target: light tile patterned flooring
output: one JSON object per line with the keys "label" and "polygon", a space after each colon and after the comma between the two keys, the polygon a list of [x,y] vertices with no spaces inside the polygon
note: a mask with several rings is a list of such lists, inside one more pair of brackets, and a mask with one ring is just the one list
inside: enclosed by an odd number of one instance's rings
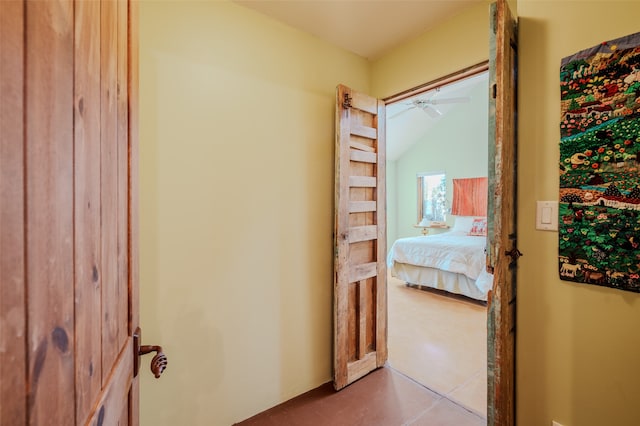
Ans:
{"label": "light tile patterned flooring", "polygon": [[414,288],[407,287],[402,281],[389,277],[388,281],[389,327],[389,365],[393,368],[428,388],[479,415],[486,418],[486,368],[487,364],[486,351],[486,320],[487,310],[484,306],[468,301]]}

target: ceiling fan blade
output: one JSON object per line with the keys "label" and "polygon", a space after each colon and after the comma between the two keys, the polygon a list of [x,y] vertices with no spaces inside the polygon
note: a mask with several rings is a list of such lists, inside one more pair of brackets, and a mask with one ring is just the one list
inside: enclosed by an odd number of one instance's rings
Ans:
{"label": "ceiling fan blade", "polygon": [[432,105],[444,104],[459,103],[466,103],[470,101],[471,97],[466,96],[468,97],[454,97],[448,98],[434,99],[430,99],[426,101],[425,102]]}
{"label": "ceiling fan blade", "polygon": [[428,105],[426,105],[422,108],[424,112],[432,118],[437,118],[441,116],[442,114],[439,110],[435,108]]}
{"label": "ceiling fan blade", "polygon": [[407,112],[412,109],[416,108],[416,105],[415,105],[400,111],[388,117],[388,119],[392,119],[398,116]]}

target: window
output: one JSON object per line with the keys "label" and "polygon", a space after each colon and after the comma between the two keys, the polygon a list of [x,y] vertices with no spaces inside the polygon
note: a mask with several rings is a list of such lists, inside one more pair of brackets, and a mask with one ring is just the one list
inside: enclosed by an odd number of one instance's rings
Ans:
{"label": "window", "polygon": [[446,219],[446,174],[442,171],[437,172],[420,173],[417,177],[418,189],[418,223],[433,222],[444,222]]}

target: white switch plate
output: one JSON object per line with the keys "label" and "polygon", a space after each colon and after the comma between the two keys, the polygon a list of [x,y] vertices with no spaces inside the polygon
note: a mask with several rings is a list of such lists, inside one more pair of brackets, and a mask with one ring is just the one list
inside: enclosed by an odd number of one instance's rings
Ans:
{"label": "white switch plate", "polygon": [[557,231],[558,229],[558,201],[537,201],[536,222],[536,229],[540,230]]}
{"label": "white switch plate", "polygon": [[552,426],[563,426],[563,425],[555,421],[552,421]]}

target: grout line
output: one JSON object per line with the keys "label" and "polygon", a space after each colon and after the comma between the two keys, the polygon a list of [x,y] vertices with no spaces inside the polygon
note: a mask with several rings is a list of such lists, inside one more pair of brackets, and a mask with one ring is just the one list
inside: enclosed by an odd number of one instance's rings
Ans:
{"label": "grout line", "polygon": [[[448,392],[445,394],[448,396],[470,383],[473,380],[482,373],[482,369],[481,369],[476,372],[472,374],[464,381],[456,386],[455,386]],[[486,368],[485,370],[485,376],[486,374]]]}
{"label": "grout line", "polygon": [[[402,424],[402,426],[408,426],[414,423],[425,414],[434,408],[438,403],[442,402],[443,399],[448,401],[472,415],[486,421],[486,416],[484,416],[480,413],[470,408],[460,404],[460,403],[450,397],[430,388],[429,387],[418,382],[416,380],[397,370],[387,363],[384,366],[395,373],[407,379],[422,388],[438,396],[434,403],[410,420]],[[479,372],[472,376],[473,378],[480,373]]]}

